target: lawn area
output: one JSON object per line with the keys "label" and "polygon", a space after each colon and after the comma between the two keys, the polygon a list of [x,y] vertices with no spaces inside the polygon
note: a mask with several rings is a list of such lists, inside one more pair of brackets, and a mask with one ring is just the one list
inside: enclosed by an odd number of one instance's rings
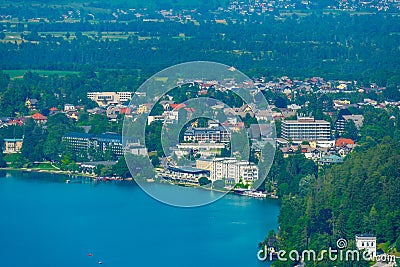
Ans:
{"label": "lawn area", "polygon": [[102,32],[102,39],[108,39],[112,40],[127,39],[130,35],[131,34],[126,34],[122,32]]}
{"label": "lawn area", "polygon": [[4,156],[4,160],[7,162],[16,162],[14,161],[18,160],[19,154],[17,153],[12,153],[8,154],[5,154]]}
{"label": "lawn area", "polygon": [[29,71],[36,73],[43,76],[48,76],[53,74],[57,74],[60,76],[65,76],[71,74],[79,74],[79,72],[74,71],[70,71],[50,70],[28,70],[24,69],[26,70],[3,70],[3,72],[9,74],[10,78],[13,79],[18,78],[22,78],[25,73]]}
{"label": "lawn area", "polygon": [[385,242],[387,243],[383,243],[377,244],[377,249],[382,249],[382,252],[383,250],[386,254],[389,250],[390,242]]}
{"label": "lawn area", "polygon": [[49,162],[42,162],[44,163],[33,164],[35,165],[31,168],[33,169],[48,170],[59,170],[55,168],[51,165],[51,163]]}
{"label": "lawn area", "polygon": [[21,154],[17,153],[9,153],[11,154],[6,154],[4,155],[4,159],[7,163],[8,167],[16,167],[16,164],[19,160],[19,155]]}
{"label": "lawn area", "polygon": [[[12,168],[21,167],[20,158],[20,153],[10,153],[4,155],[4,159],[7,163],[9,165],[7,166]],[[32,164],[29,164],[31,169],[38,170],[56,171],[60,170],[52,166],[53,165],[49,162],[39,162],[37,163],[33,163],[33,167]]]}
{"label": "lawn area", "polygon": [[390,244],[390,242],[385,242],[387,243],[383,243],[377,244],[377,249],[382,249],[385,253],[389,253],[395,255],[396,257],[400,257],[400,252],[397,251],[395,247],[395,244]]}

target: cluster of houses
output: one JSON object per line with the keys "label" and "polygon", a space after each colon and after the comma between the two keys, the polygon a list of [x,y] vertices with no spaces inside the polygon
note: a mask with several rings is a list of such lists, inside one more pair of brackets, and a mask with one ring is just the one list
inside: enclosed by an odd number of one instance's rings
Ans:
{"label": "cluster of houses", "polygon": [[[317,120],[310,116],[299,115],[301,110],[307,107],[307,103],[299,104],[290,104],[284,107],[278,107],[273,103],[269,103],[269,109],[260,109],[254,104],[244,104],[240,107],[228,107],[217,102],[210,106],[213,114],[223,114],[225,120],[220,122],[208,120],[208,126],[199,127],[196,119],[185,131],[180,143],[169,148],[176,159],[187,158],[192,156],[198,160],[205,160],[222,158],[231,165],[225,169],[234,170],[225,178],[226,182],[233,181],[237,182],[244,179],[246,183],[251,184],[256,178],[258,171],[252,171],[252,177],[245,178],[243,171],[247,168],[256,168],[249,162],[238,161],[233,163],[231,158],[224,158],[220,152],[228,148],[233,133],[246,132],[251,140],[251,151],[261,151],[261,147],[271,140],[275,139],[275,134],[273,120],[281,120],[281,135],[276,140],[276,145],[283,153],[285,157],[301,152],[305,157],[317,161],[320,165],[341,163],[344,157],[351,152],[356,145],[353,139],[343,138],[333,140],[331,136],[340,136],[344,133],[346,123],[352,121],[359,130],[363,126],[363,115],[349,113],[348,107],[362,107],[367,105],[384,109],[390,106],[400,107],[400,102],[387,102],[379,103],[366,97],[361,103],[352,103],[347,99],[334,99],[332,108],[324,113],[332,117],[334,113],[338,115],[334,124],[323,120]],[[181,103],[176,103],[173,97],[168,95],[158,103],[163,108],[158,114],[152,114],[151,110],[154,104],[151,99],[143,101],[139,104],[129,103],[134,94],[140,99],[147,99],[146,93],[114,92],[88,92],[87,97],[97,103],[98,107],[86,110],[90,114],[103,114],[111,121],[116,121],[121,114],[133,120],[142,115],[147,115],[147,125],[159,120],[164,124],[175,124],[181,119],[189,121],[196,112],[194,108]],[[326,81],[322,78],[315,77],[301,81],[284,76],[272,81],[267,81],[263,78],[238,84],[232,79],[220,81],[205,81],[201,80],[179,81],[183,84],[188,83],[198,87],[197,96],[207,95],[210,89],[224,91],[234,88],[242,88],[254,96],[261,91],[266,90],[284,94],[290,101],[295,102],[296,95],[318,92],[356,92],[363,93],[369,90],[384,90],[373,84],[367,88],[360,88],[355,82],[345,81]],[[123,147],[121,136],[116,134],[91,135],[87,133],[69,133],[62,138],[68,142],[74,150],[87,150],[94,147],[101,151],[110,150],[117,156],[121,156],[126,151],[135,155],[147,155],[148,151],[142,144],[133,141]],[[176,177],[177,171],[181,169],[184,177],[192,175],[197,176],[209,173],[207,177],[213,180],[220,180],[220,176],[214,174],[212,168],[201,169],[194,163],[190,166],[178,166],[175,161],[164,167],[163,176]],[[47,122],[47,117],[39,113],[34,113],[38,103],[37,99],[27,99],[25,105],[33,114],[29,116],[14,118],[0,118],[0,128],[16,124],[21,125],[30,117],[40,126]],[[80,113],[85,107],[69,104],[65,104],[62,110],[55,108],[50,109],[49,116],[59,113],[63,113],[68,117],[75,120],[79,120]],[[19,152],[22,146],[23,139],[5,139],[5,153]],[[258,124],[245,125],[243,118],[250,117],[258,119]]]}
{"label": "cluster of houses", "polygon": [[343,163],[343,158],[347,155],[353,150],[356,145],[352,139],[344,138],[338,138],[337,140],[327,141],[313,141],[305,142],[308,144],[302,144],[296,145],[287,143],[286,140],[278,139],[278,141],[281,145],[279,149],[283,153],[284,157],[288,157],[295,154],[299,153],[303,154],[307,158],[316,161],[321,165],[327,165],[339,163]]}
{"label": "cluster of houses", "polygon": [[22,116],[13,118],[9,117],[4,117],[0,118],[0,128],[5,127],[16,125],[20,126],[24,124],[27,120],[27,119],[32,118],[38,125],[42,125],[46,123],[48,119],[47,116],[45,116],[37,112],[31,115],[27,116]]}
{"label": "cluster of houses", "polygon": [[255,85],[259,87],[262,90],[270,90],[277,93],[282,93],[287,96],[289,100],[292,100],[293,94],[301,93],[305,94],[310,93],[350,93],[355,92],[368,94],[370,92],[380,92],[386,89],[385,87],[380,87],[376,84],[372,83],[367,86],[362,86],[355,81],[341,80],[326,80],[321,77],[313,77],[303,80],[292,79],[286,75],[281,77],[274,80],[267,81],[262,77],[255,80]]}
{"label": "cluster of houses", "polygon": [[[214,19],[216,23],[220,23],[227,24],[226,20],[227,14],[236,14],[244,16],[255,15],[259,15],[273,12],[278,10],[313,9],[313,2],[306,0],[301,1],[291,0],[283,0],[279,1],[269,0],[256,0],[251,2],[245,1],[231,1],[227,7],[218,7],[214,12],[218,18]],[[121,20],[128,18],[136,18],[141,19],[145,22],[161,22],[168,21],[181,22],[190,21],[196,24],[199,24],[201,13],[194,9],[163,9],[155,11],[156,14],[151,14],[148,9],[122,8],[116,8],[112,13],[112,19]],[[384,0],[368,2],[366,1],[363,2],[355,1],[350,2],[345,0],[339,0],[333,5],[323,7],[329,9],[352,11],[368,8],[379,11],[383,11],[400,9],[400,5],[395,1],[388,1]],[[69,11],[61,17],[64,19],[76,19],[80,17],[80,13],[77,9],[76,11]],[[96,14],[88,14],[87,19],[96,19]]]}
{"label": "cluster of houses", "polygon": [[[305,0],[301,1],[289,0],[276,1],[272,0],[256,0],[251,2],[239,1],[232,1],[229,6],[228,10],[236,12],[242,15],[262,14],[276,10],[289,9],[309,9],[313,7],[312,1]],[[329,9],[342,10],[353,11],[367,8],[370,9],[374,9],[380,11],[386,11],[391,8],[395,9],[399,9],[399,4],[394,2],[388,1],[374,1],[370,2],[364,1],[351,1],[339,0],[334,4],[323,7]]]}
{"label": "cluster of houses", "polygon": [[[300,110],[307,107],[308,102],[301,105],[291,104],[283,108],[270,103],[269,109],[259,109],[253,104],[244,104],[240,107],[227,107],[218,103],[209,107],[216,113],[220,112],[224,114],[225,120],[220,122],[208,121],[208,127],[199,127],[193,123],[184,133],[182,142],[171,148],[172,153],[177,159],[191,157],[199,159],[222,157],[220,151],[226,148],[226,143],[230,142],[231,134],[245,130],[252,141],[252,150],[257,151],[264,144],[275,137],[274,126],[270,123],[274,120],[281,120],[281,136],[276,139],[276,144],[286,158],[292,154],[301,153],[307,158],[314,160],[322,165],[341,163],[344,157],[351,152],[356,145],[352,139],[340,137],[344,133],[346,123],[352,121],[358,130],[362,127],[364,119],[362,115],[349,113],[348,107],[361,107],[369,104],[377,108],[385,108],[389,105],[394,106],[400,106],[398,102],[387,102],[378,104],[367,98],[361,103],[352,103],[347,99],[335,99],[331,108],[324,112],[329,116],[334,117],[334,114],[339,113],[334,123],[322,120],[317,120],[312,117],[298,116]],[[311,94],[317,92],[357,92],[362,93],[372,90],[385,90],[373,84],[366,88],[360,88],[355,82],[347,81],[326,81],[318,76],[303,81],[293,80],[286,76],[273,81],[266,81],[262,78],[256,80],[252,83],[237,85],[234,80],[214,81],[193,80],[180,82],[198,86],[198,96],[207,95],[209,88],[222,91],[232,88],[236,88],[241,86],[253,95],[260,91],[267,90],[285,94],[289,100],[295,100],[297,94]],[[172,96],[159,102],[163,109],[162,113],[155,115],[149,115],[154,103],[144,103],[137,106],[130,106],[132,119],[143,114],[149,113],[147,124],[157,121],[161,121],[166,124],[174,124],[179,121],[181,115],[180,111],[185,110],[186,119],[190,119],[195,110],[183,104],[175,102]],[[197,177],[204,176],[204,172],[199,170],[196,165],[186,166],[168,165],[161,174],[174,180],[177,177]],[[256,117],[259,123],[245,127],[244,122],[240,119],[247,116]],[[213,177],[211,169],[205,169],[211,173],[208,177]],[[332,136],[339,136],[335,141]],[[297,120],[292,118],[297,116]]]}
{"label": "cluster of houses", "polygon": [[[92,109],[88,109],[87,112],[93,114],[106,114],[110,121],[115,120],[118,114],[129,114],[130,110],[125,104],[132,98],[132,93],[128,92],[90,92],[87,97],[99,104],[99,107]],[[98,141],[94,147],[101,147],[104,151],[103,143],[108,143],[112,150],[113,154],[118,156],[122,155],[122,139],[120,135],[114,136],[111,134],[103,134],[103,137],[99,136],[95,137],[86,133],[69,133],[63,137],[63,140],[70,140],[71,145],[74,150],[82,149],[83,145],[86,149],[93,143],[93,139]],[[37,125],[44,125],[48,122],[48,117],[38,112],[37,111],[38,100],[33,98],[27,98],[24,105],[29,109],[32,115],[11,118],[7,117],[0,118],[0,128],[16,125],[21,126],[30,118],[34,120]],[[62,113],[72,120],[79,121],[80,113],[86,110],[84,106],[69,104],[64,104],[63,110],[55,107],[50,108],[48,116]],[[23,141],[23,137],[21,138],[8,138],[4,139],[3,153],[17,153],[21,151]],[[138,153],[144,154],[142,147],[139,145],[140,148]],[[135,151],[135,146],[132,142],[132,151]]]}

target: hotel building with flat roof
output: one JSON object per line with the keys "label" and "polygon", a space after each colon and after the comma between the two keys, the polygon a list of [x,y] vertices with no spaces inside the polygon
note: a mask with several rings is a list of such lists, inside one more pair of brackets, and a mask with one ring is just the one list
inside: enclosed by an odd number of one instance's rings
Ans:
{"label": "hotel building with flat roof", "polygon": [[219,180],[232,180],[236,184],[242,181],[243,183],[252,184],[258,180],[258,167],[253,163],[247,161],[239,160],[235,158],[215,158],[211,160],[196,160],[196,167],[201,169],[205,169],[210,171],[210,180],[214,182],[214,181]]}
{"label": "hotel building with flat roof", "polygon": [[324,120],[316,120],[312,117],[298,117],[298,120],[286,120],[282,121],[281,131],[281,135],[283,139],[292,141],[295,143],[300,143],[303,141],[325,141],[330,140],[331,136],[331,130],[330,123]]}

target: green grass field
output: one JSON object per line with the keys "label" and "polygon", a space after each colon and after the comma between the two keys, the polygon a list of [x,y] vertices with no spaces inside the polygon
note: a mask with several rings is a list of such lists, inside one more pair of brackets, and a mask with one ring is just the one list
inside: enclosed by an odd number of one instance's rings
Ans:
{"label": "green grass field", "polygon": [[7,166],[10,167],[16,167],[17,163],[19,159],[19,155],[21,154],[17,153],[9,153],[11,154],[6,154],[4,155],[4,159],[7,163]]}
{"label": "green grass field", "polygon": [[12,154],[5,154],[4,156],[4,160],[7,162],[14,162],[18,159],[19,155],[20,154],[14,153],[10,153]]}
{"label": "green grass field", "polygon": [[47,76],[54,74],[58,74],[60,76],[65,76],[71,74],[78,74],[80,73],[75,71],[71,71],[47,70],[28,70],[24,69],[26,70],[3,70],[3,72],[9,74],[10,78],[13,79],[18,78],[22,78],[24,74],[30,71],[36,73],[40,75]]}
{"label": "green grass field", "polygon": [[52,163],[38,163],[40,164],[36,164],[31,168],[33,169],[48,170],[59,170],[55,168],[50,164]]}

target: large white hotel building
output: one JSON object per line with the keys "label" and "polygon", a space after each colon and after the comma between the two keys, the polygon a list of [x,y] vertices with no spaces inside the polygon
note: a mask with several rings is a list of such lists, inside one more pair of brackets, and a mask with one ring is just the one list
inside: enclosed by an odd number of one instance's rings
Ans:
{"label": "large white hotel building", "polygon": [[258,180],[258,167],[253,163],[246,161],[240,161],[234,158],[215,158],[212,160],[196,160],[196,167],[200,169],[205,169],[210,171],[210,181],[222,180],[231,181],[232,184],[236,184],[240,182],[241,179],[243,183],[252,184]]}
{"label": "large white hotel building", "polygon": [[330,140],[331,134],[331,130],[330,123],[326,121],[322,120],[316,120],[312,117],[298,117],[297,120],[286,120],[282,121],[281,136],[286,140],[290,140],[296,143],[297,142],[301,143],[303,141],[325,141]]}

